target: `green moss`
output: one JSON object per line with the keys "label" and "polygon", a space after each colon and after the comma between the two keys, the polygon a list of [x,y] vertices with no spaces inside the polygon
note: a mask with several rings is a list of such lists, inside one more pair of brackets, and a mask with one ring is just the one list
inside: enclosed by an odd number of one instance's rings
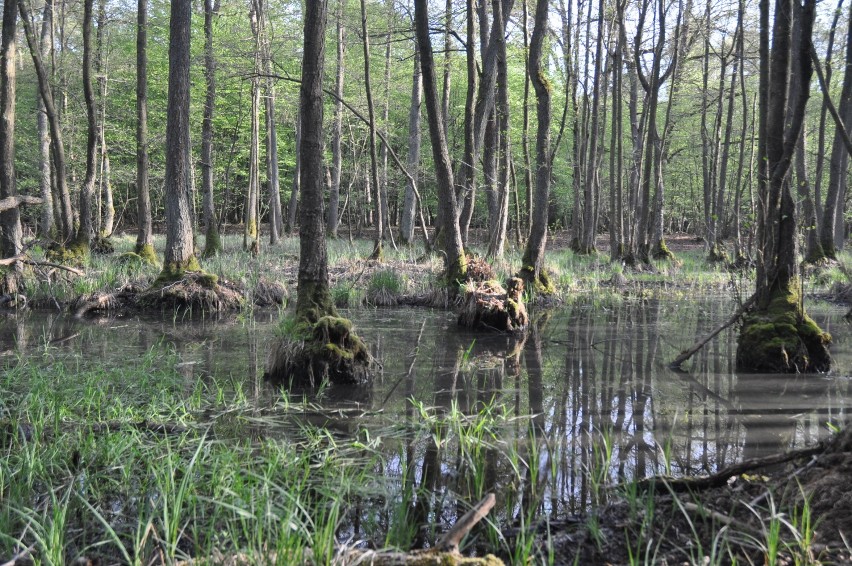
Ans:
{"label": "green moss", "polygon": [[215,223],[211,223],[211,225],[207,227],[205,238],[205,247],[201,257],[204,259],[208,259],[217,256],[222,251],[223,247],[220,234],[219,233],[218,228]]}
{"label": "green moss", "polygon": [[311,323],[315,323],[325,316],[336,316],[336,309],[327,283],[323,282],[317,282],[301,281],[298,286],[297,295],[296,317]]}
{"label": "green moss", "polygon": [[544,295],[553,295],[556,291],[555,286],[552,280],[544,269],[540,270],[537,277],[535,273],[535,267],[530,265],[524,265],[516,276],[525,282],[526,287],[536,293]]}
{"label": "green moss", "polygon": [[653,259],[660,260],[672,260],[676,257],[667,246],[663,237],[654,246],[651,253]]}
{"label": "green moss", "polygon": [[787,289],[777,289],[772,293],[767,307],[758,310],[746,317],[739,336],[737,354],[737,370],[775,373],[826,371],[830,365],[830,356],[828,352],[831,336],[825,332],[809,317],[801,309],[799,284],[796,282]]}
{"label": "green moss", "polygon": [[159,261],[154,248],[153,244],[146,244],[140,245],[136,245],[135,252],[142,260],[151,265],[159,265]]}
{"label": "green moss", "polygon": [[709,251],[707,259],[708,263],[728,263],[730,258],[725,250],[717,244],[714,244]]}
{"label": "green moss", "polygon": [[186,272],[196,272],[201,271],[201,267],[196,257],[193,254],[189,259],[182,263],[173,262],[169,262],[163,265],[161,272],[152,286],[161,286],[182,279]]}
{"label": "green moss", "polygon": [[305,383],[315,386],[323,379],[327,378],[334,383],[359,383],[367,381],[370,357],[367,347],[353,329],[352,322],[348,319],[336,316],[323,316],[313,323],[296,315],[285,319],[279,328],[282,339],[270,358],[270,366],[265,376],[276,383],[283,384]]}
{"label": "green moss", "polygon": [[80,240],[76,240],[65,246],[56,243],[50,247],[46,253],[46,257],[52,261],[68,265],[83,265],[88,262],[90,255],[90,249],[87,242]]}

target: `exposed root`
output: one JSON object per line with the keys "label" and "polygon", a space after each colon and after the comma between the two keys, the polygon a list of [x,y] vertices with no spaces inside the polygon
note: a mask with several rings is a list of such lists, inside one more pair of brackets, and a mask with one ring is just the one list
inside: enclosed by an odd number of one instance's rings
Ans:
{"label": "exposed root", "polygon": [[143,308],[165,308],[178,310],[186,309],[209,313],[240,309],[245,301],[242,289],[236,284],[203,272],[186,272],[182,278],[172,282],[157,282],[144,292],[140,293],[137,299],[138,305]]}
{"label": "exposed root", "polygon": [[487,281],[474,286],[470,284],[466,288],[462,301],[461,312],[458,319],[458,324],[467,328],[496,330],[502,332],[519,332],[526,329],[529,319],[522,299],[524,284],[520,278],[512,278],[507,283],[507,289],[503,289],[501,285],[495,281]]}

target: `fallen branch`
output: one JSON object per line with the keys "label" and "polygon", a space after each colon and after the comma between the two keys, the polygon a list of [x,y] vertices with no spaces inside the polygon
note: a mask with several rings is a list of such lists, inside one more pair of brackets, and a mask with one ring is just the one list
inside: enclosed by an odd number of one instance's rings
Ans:
{"label": "fallen branch", "polygon": [[667,489],[673,492],[681,492],[708,489],[720,487],[726,484],[730,478],[761,468],[815,455],[824,451],[826,446],[823,442],[813,447],[760,458],[751,458],[730,466],[712,475],[701,477],[691,477],[675,478],[671,476],[663,475],[654,476],[640,480],[636,484],[639,490],[646,491]]}
{"label": "fallen branch", "polygon": [[494,507],[496,500],[494,493],[489,493],[461,518],[456,522],[454,526],[437,541],[436,548],[443,551],[457,552],[461,541],[468,532],[487,515],[490,510]]}
{"label": "fallen branch", "polygon": [[31,205],[38,204],[42,204],[43,200],[41,198],[27,195],[15,195],[0,199],[0,212],[4,212],[15,208],[24,204]]}
{"label": "fallen branch", "polygon": [[671,362],[668,367],[674,370],[679,370],[682,363],[687,360],[700,350],[711,340],[721,332],[736,322],[753,306],[756,301],[756,295],[752,295],[749,299],[745,301],[729,319],[715,329],[708,335],[696,343],[690,348],[681,352],[674,361]]}
{"label": "fallen branch", "polygon": [[0,266],[8,266],[13,264],[19,262],[32,266],[43,267],[47,267],[65,270],[79,276],[85,276],[84,272],[78,269],[64,265],[45,261],[36,261],[31,259],[29,255],[24,253],[25,254],[19,254],[8,258],[0,259]]}

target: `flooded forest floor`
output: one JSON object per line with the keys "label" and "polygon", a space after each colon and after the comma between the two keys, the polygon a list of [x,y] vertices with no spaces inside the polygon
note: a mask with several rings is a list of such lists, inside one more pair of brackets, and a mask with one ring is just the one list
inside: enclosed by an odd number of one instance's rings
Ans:
{"label": "flooded forest floor", "polygon": [[[158,267],[118,259],[134,245],[130,234],[114,238],[116,254],[93,256],[81,275],[41,264],[19,291],[26,299],[5,299],[0,314],[0,564],[346,564],[370,559],[377,563],[431,564],[429,550],[474,503],[494,492],[497,504],[460,544],[469,558],[491,554],[509,564],[852,564],[852,438],[848,424],[852,400],[852,331],[845,319],[850,284],[839,265],[806,271],[807,309],[834,337],[835,370],[826,375],[756,376],[735,373],[736,326],[723,332],[677,372],[667,363],[724,320],[752,292],[752,274],[705,261],[702,243],[686,235],[668,240],[678,260],[640,269],[609,263],[607,255],[577,256],[568,249],[561,233],[549,245],[548,266],[557,289],[556,300],[530,305],[531,328],[520,337],[459,330],[453,308],[435,288],[442,262],[416,249],[389,250],[384,262],[367,261],[372,241],[342,239],[328,244],[333,296],[368,344],[379,365],[371,386],[281,390],[262,382],[266,354],[282,313],[295,297],[298,239],[292,237],[254,257],[242,252],[238,237],[225,237],[226,253],[202,263],[205,270],[244,295],[240,310],[215,313],[89,306],[94,298],[146,287],[157,276]],[[492,266],[503,281],[519,268],[518,251]],[[34,246],[30,256],[41,261],[43,251]]]}

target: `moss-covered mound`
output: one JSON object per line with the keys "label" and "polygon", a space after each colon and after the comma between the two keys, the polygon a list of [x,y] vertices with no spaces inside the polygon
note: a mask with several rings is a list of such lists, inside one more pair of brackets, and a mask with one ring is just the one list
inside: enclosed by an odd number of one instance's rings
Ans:
{"label": "moss-covered mound", "polygon": [[90,250],[92,254],[103,255],[109,255],[115,253],[115,247],[110,239],[102,236],[96,236],[90,244]]}
{"label": "moss-covered mound", "polygon": [[314,323],[293,318],[286,319],[282,324],[280,336],[270,351],[264,378],[276,385],[317,387],[324,382],[349,385],[367,383],[370,378],[371,357],[364,342],[355,334],[350,319],[334,316],[323,316]]}
{"label": "moss-covered mound", "polygon": [[200,312],[217,312],[240,309],[244,304],[245,300],[242,288],[237,284],[204,272],[186,271],[181,278],[172,281],[161,276],[146,290],[139,294],[137,298],[137,305],[144,309],[173,309],[177,310],[188,309]]}
{"label": "moss-covered mound", "polygon": [[830,334],[823,332],[813,320],[801,311],[798,293],[787,290],[778,290],[774,294],[767,309],[754,312],[746,317],[739,336],[737,352],[737,367],[738,371],[772,373],[823,372],[829,369],[831,361],[828,346],[832,340]]}
{"label": "moss-covered mound", "polygon": [[555,286],[547,272],[542,268],[537,275],[533,266],[523,266],[516,277],[524,281],[527,288],[537,294],[546,295],[550,295],[555,294],[556,290]]}
{"label": "moss-covered mound", "polygon": [[46,256],[48,260],[65,265],[76,266],[83,266],[89,261],[91,251],[88,244],[82,241],[75,241],[66,245],[56,242],[51,243],[46,250]]}
{"label": "moss-covered mound", "polygon": [[508,281],[506,290],[497,282],[492,280],[477,284],[468,284],[465,288],[461,310],[458,320],[458,324],[468,328],[493,330],[501,332],[521,332],[525,330],[529,321],[526,309],[522,299],[524,284],[520,278],[513,278]]}
{"label": "moss-covered mound", "polygon": [[281,283],[277,281],[272,281],[262,276],[256,283],[252,292],[252,301],[257,306],[264,307],[268,307],[284,305],[289,297],[289,293],[286,287]]}

